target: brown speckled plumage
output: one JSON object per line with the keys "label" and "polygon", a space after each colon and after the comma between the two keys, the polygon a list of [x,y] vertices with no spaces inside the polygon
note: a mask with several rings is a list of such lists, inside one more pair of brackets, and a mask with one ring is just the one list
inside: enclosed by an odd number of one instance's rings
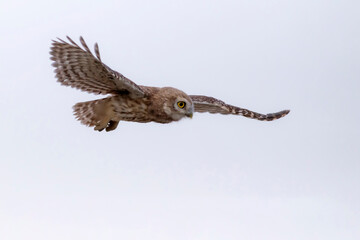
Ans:
{"label": "brown speckled plumage", "polygon": [[92,101],[78,103],[73,106],[75,117],[87,126],[93,126],[95,130],[101,131],[105,128],[107,132],[115,129],[120,121],[131,121],[143,123],[148,122],[169,123],[173,121],[177,121],[185,117],[192,117],[193,112],[203,112],[240,115],[250,118],[261,120],[270,121],[283,117],[289,113],[289,110],[264,115],[252,111],[227,104],[220,100],[211,97],[195,95],[188,95],[177,89],[169,87],[162,88],[142,86],[136,84],[121,74],[111,69],[101,61],[99,49],[97,44],[95,44],[95,57],[91,52],[89,48],[82,37],[79,38],[83,49],[67,36],[69,43],[62,40],[54,41],[50,52],[57,79],[62,85],[69,86],[92,93],[99,94],[107,94],[111,96],[105,98]]}

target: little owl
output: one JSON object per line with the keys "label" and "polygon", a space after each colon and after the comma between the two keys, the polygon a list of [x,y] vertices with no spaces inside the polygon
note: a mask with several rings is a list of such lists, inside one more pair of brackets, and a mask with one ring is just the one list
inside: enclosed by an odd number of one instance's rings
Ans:
{"label": "little owl", "polygon": [[192,117],[194,112],[204,112],[226,114],[241,115],[250,118],[265,121],[271,121],[283,117],[289,113],[289,110],[284,110],[276,113],[264,114],[260,114],[249,110],[226,104],[222,101],[212,97],[196,95],[188,95],[182,91],[171,87],[165,87],[161,88],[157,87],[142,86],[136,84],[121,74],[113,70],[102,62],[97,44],[95,44],[95,57],[91,52],[89,48],[82,37],[79,38],[84,50],[71,39],[67,37],[70,43],[61,40],[53,42],[50,53],[57,79],[62,85],[69,86],[92,93],[99,94],[108,94],[108,97],[102,99],[91,101],[78,103],[73,106],[74,114],[79,121],[88,126],[94,126],[95,130],[101,131],[105,128],[107,132],[115,129],[120,121],[131,121],[143,123],[149,122],[168,123],[179,120],[185,117]]}

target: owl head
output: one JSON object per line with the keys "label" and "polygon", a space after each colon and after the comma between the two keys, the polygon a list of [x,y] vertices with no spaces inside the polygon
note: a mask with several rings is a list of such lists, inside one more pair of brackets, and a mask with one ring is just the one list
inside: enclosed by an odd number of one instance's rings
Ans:
{"label": "owl head", "polygon": [[190,117],[190,119],[193,115],[194,108],[193,103],[189,96],[180,90],[174,88],[168,87],[164,87],[166,88],[161,88],[159,92],[162,97],[161,102],[164,113],[174,121],[177,121],[185,117]]}

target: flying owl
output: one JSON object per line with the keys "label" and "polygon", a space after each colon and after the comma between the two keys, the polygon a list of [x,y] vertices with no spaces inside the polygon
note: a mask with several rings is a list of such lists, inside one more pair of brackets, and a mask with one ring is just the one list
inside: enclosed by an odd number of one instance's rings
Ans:
{"label": "flying owl", "polygon": [[263,121],[271,121],[283,117],[289,113],[289,110],[285,110],[275,113],[265,114],[261,114],[245,109],[227,104],[222,101],[212,97],[196,95],[188,95],[182,91],[171,87],[153,87],[137,85],[129,79],[112,69],[101,61],[98,44],[96,43],[94,48],[95,52],[95,57],[92,53],[82,37],[80,37],[82,48],[67,36],[69,43],[60,39],[53,41],[50,54],[55,68],[56,78],[62,85],[69,86],[91,93],[109,95],[108,97],[92,101],[78,103],[73,106],[75,116],[81,123],[92,127],[96,130],[101,131],[105,128],[107,132],[115,129],[120,121],[130,121],[144,123],[148,122],[167,123],[180,120],[185,117],[192,118],[194,112],[204,112],[226,114],[239,115]]}

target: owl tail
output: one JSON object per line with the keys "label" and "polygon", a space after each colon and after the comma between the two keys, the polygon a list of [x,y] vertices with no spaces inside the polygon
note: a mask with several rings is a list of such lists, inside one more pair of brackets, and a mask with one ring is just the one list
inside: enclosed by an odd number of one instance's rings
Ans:
{"label": "owl tail", "polygon": [[113,108],[111,102],[111,97],[101,99],[92,101],[78,103],[73,106],[74,114],[77,120],[78,120],[83,124],[91,127],[95,126],[94,130],[102,131],[104,128],[106,131],[110,131],[116,129],[118,122],[112,120],[114,113]]}

